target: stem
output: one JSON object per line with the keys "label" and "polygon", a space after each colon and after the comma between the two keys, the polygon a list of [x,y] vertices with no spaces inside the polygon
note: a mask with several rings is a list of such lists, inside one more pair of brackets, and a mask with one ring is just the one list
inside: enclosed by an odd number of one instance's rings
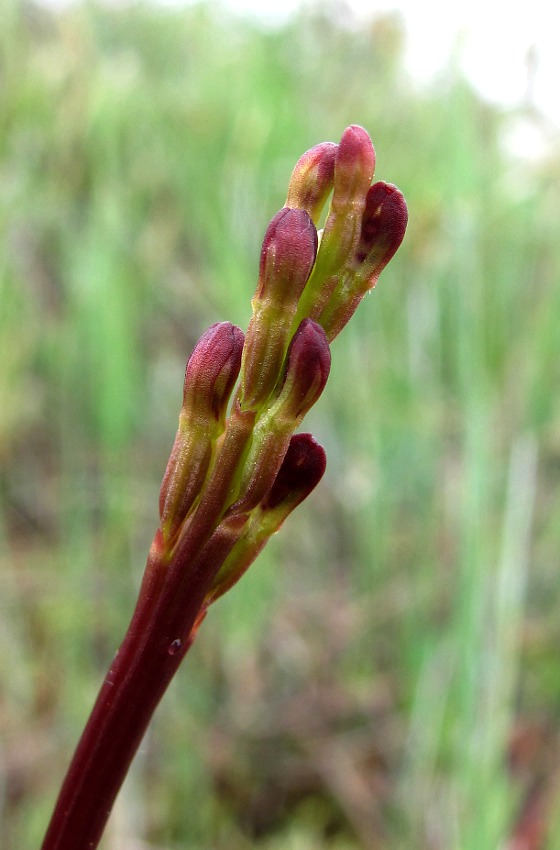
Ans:
{"label": "stem", "polygon": [[41,850],[94,850],[97,846],[119,790],[156,707],[194,639],[195,627],[208,589],[221,563],[219,558],[210,563],[202,553],[185,569],[184,553],[178,552],[166,566],[158,556],[159,538],[156,534],[136,608],[124,639],[106,676],[65,778]]}
{"label": "stem", "polygon": [[65,778],[41,850],[94,850],[98,844],[115,799],[153,714],[195,636],[200,617],[206,611],[205,599],[212,583],[236,538],[211,537],[234,491],[236,473],[249,443],[255,419],[255,412],[242,412],[236,407],[225,435],[223,450],[197,506],[175,543],[172,555],[167,556],[167,546],[161,530],[157,532],[150,553],[136,608],[124,639],[106,676]]}

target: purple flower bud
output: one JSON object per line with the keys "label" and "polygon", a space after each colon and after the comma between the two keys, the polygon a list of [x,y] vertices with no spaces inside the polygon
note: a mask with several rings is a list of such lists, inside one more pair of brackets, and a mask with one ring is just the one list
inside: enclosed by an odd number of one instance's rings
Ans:
{"label": "purple flower bud", "polygon": [[317,235],[314,224],[305,210],[283,208],[272,220],[265,234],[261,255],[258,287],[252,302],[254,313],[248,329],[244,348],[241,385],[242,389],[241,403],[244,409],[254,408],[265,403],[278,381],[287,348],[291,323],[296,311],[298,302],[314,263],[317,247]]}
{"label": "purple flower bud", "polygon": [[406,203],[402,194],[394,185],[377,181],[369,190],[366,197],[366,203],[362,220],[360,239],[355,253],[354,262],[356,266],[362,266],[360,277],[375,278],[374,282],[398,249],[404,237],[408,220],[408,213]]}
{"label": "purple flower bud", "polygon": [[325,330],[328,340],[332,341],[340,332],[354,313],[365,294],[375,286],[382,271],[398,249],[405,234],[408,218],[407,206],[402,194],[395,186],[379,181],[371,187],[367,193],[359,240],[352,258],[341,277],[340,284],[317,318]]}
{"label": "purple flower bud", "polygon": [[[232,587],[242,576],[263,548],[271,535],[277,532],[289,514],[311,493],[323,476],[326,465],[326,456],[323,448],[308,434],[299,434],[292,437],[275,479],[267,495],[250,513],[231,514],[227,515],[210,540],[210,547],[214,545],[218,548],[227,540],[225,548],[228,552],[205,600],[206,605],[210,604]],[[235,544],[227,548],[236,533],[237,537]]]}
{"label": "purple flower bud", "polygon": [[337,152],[335,164],[334,190],[332,204],[333,211],[346,214],[352,211],[352,205],[357,204],[360,210],[360,215],[366,193],[371,184],[375,168],[376,158],[374,148],[369,135],[365,129],[357,125],[350,125],[343,133]]}
{"label": "purple flower bud", "polygon": [[169,543],[183,523],[203,485],[213,456],[216,442],[224,427],[227,404],[239,372],[244,337],[242,331],[228,322],[212,325],[201,337],[188,361],[185,374],[182,408],[179,421],[179,427],[161,486],[159,503],[162,533],[165,541]]}
{"label": "purple flower bud", "polygon": [[213,325],[202,335],[188,361],[185,373],[183,397],[183,414],[188,420],[207,427],[212,420],[219,422],[223,421],[227,404],[239,373],[244,339],[242,330],[228,322],[221,322]]}
{"label": "purple flower bud", "polygon": [[326,466],[326,455],[324,450],[314,439],[310,433],[294,435],[291,439],[289,447],[272,487],[262,504],[263,510],[285,510],[289,505],[289,512],[303,501],[317,485],[323,476]]}
{"label": "purple flower bud", "polygon": [[353,124],[344,131],[336,155],[333,196],[329,213],[325,225],[317,264],[322,275],[326,276],[340,270],[354,250],[358,240],[366,195],[371,183],[375,167],[375,153],[369,134],[362,128]]}
{"label": "purple flower bud", "polygon": [[264,299],[280,306],[287,302],[296,304],[308,278],[314,263],[317,249],[317,232],[309,215],[304,209],[291,209],[285,206],[272,219],[265,234],[261,252],[258,285],[254,300]]}
{"label": "purple flower bud", "polygon": [[361,127],[353,125],[344,130],[335,158],[333,195],[325,224],[313,272],[301,298],[295,321],[307,317],[318,318],[324,310],[337,283],[337,279],[354,255],[360,236],[362,217],[375,166],[375,152],[369,134]]}
{"label": "purple flower bud", "polygon": [[291,175],[286,202],[287,207],[303,209],[308,212],[316,225],[324,205],[333,187],[335,159],[338,147],[335,143],[325,142],[315,146],[302,155],[295,167]]}
{"label": "purple flower bud", "polygon": [[277,400],[269,412],[270,418],[294,421],[293,430],[321,395],[327,381],[330,369],[331,359],[329,344],[323,329],[319,324],[310,319],[304,319],[299,326],[293,338],[288,351],[284,381]]}

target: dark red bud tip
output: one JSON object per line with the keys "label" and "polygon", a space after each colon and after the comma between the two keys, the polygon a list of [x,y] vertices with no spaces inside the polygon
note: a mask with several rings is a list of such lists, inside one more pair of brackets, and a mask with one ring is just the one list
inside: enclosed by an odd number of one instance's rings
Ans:
{"label": "dark red bud tip", "polygon": [[366,197],[366,204],[362,220],[361,233],[355,256],[357,264],[363,263],[373,249],[377,255],[377,246],[379,246],[384,265],[389,262],[403,240],[408,221],[408,211],[403,195],[394,185],[383,182],[379,182],[371,186]]}
{"label": "dark red bud tip", "polygon": [[256,298],[270,297],[280,303],[288,292],[296,299],[304,288],[314,263],[317,250],[317,232],[312,220],[305,210],[284,207],[272,219],[265,234],[260,257],[259,282]]}
{"label": "dark red bud tip", "polygon": [[281,503],[289,503],[293,508],[307,497],[320,481],[325,471],[326,465],[326,454],[324,450],[314,439],[310,433],[296,435],[292,437],[286,454],[275,480],[267,496],[262,505],[263,509],[274,509]]}
{"label": "dark red bud tip", "polygon": [[289,346],[284,384],[279,399],[284,415],[297,420],[303,416],[317,400],[324,389],[330,371],[331,357],[328,341],[324,329],[312,319],[306,318],[300,324]]}
{"label": "dark red bud tip", "polygon": [[244,341],[244,335],[241,329],[228,322],[213,324],[200,338],[187,364],[184,383],[183,406],[187,413],[195,416],[220,418],[226,405],[240,370],[242,352]]}
{"label": "dark red bud tip", "polygon": [[302,155],[293,170],[290,180],[286,202],[286,207],[300,208],[305,209],[315,221],[318,217],[329,193],[332,189],[336,154],[339,145],[331,142],[325,142],[315,146]]}

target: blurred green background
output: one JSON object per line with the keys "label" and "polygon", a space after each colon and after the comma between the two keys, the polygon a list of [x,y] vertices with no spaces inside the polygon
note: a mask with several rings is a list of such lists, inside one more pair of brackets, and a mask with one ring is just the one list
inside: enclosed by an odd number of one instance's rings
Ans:
{"label": "blurred green background", "polygon": [[325,478],[235,589],[215,606],[156,716],[107,827],[103,850],[313,850],[551,850],[560,846],[560,357],[559,147],[537,160],[516,159],[505,142],[518,121],[539,125],[530,103],[506,110],[483,103],[452,61],[430,88],[415,86],[404,71],[400,22],[387,16],[354,30],[326,12],[310,11],[275,30],[233,17],[212,3],[186,9],[107,8],[87,3],[57,13],[16,0],[4,0],[0,40],[0,845],[5,850],[38,849],[63,774],[102,678],[128,623],[157,518],[158,488],[176,429],[185,360],[208,324],[228,319],[246,328],[265,224],[283,203],[290,171],[301,152],[356,122],[368,128],[378,152],[377,177],[399,184],[409,204],[410,224],[404,245],[333,348],[333,376],[306,425],[326,447],[329,463]]}

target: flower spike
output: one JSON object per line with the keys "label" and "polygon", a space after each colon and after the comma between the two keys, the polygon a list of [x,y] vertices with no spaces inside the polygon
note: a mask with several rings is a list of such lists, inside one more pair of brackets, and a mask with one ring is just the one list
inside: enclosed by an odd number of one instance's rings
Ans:
{"label": "flower spike", "polygon": [[[160,525],[152,542],[136,606],[128,630],[108,672],[64,782],[41,850],[72,850],[97,847],[110,809],[155,709],[198,632],[209,606],[236,582],[288,516],[316,487],[325,470],[325,453],[310,434],[293,434],[323,391],[330,371],[330,345],[402,242],[407,222],[406,204],[400,192],[389,183],[372,183],[376,154],[366,130],[354,124],[345,130],[338,145],[328,141],[311,148],[299,159],[290,178],[285,206],[273,218],[264,235],[256,291],[252,300],[253,313],[245,339],[241,330],[227,322],[214,325],[200,338],[187,364],[178,430],[160,491]],[[323,208],[332,192],[320,240],[316,231]]]}

